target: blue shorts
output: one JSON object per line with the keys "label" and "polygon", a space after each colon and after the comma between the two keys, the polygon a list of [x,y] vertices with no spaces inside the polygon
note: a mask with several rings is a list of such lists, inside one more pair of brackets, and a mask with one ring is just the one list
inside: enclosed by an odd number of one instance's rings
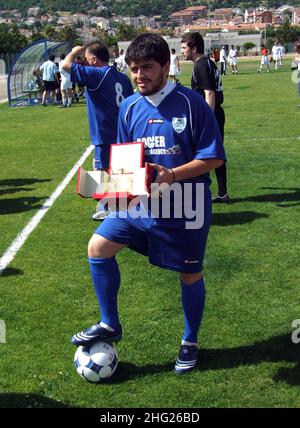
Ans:
{"label": "blue shorts", "polygon": [[109,167],[110,148],[110,144],[103,144],[101,145],[95,145],[94,150],[95,168],[98,169],[107,170]]}
{"label": "blue shorts", "polygon": [[114,213],[110,214],[94,232],[113,242],[126,245],[130,248],[148,257],[151,264],[174,271],[185,273],[197,273],[202,271],[206,243],[211,222],[211,196],[210,192],[206,192],[204,208],[204,225],[199,229],[186,229],[186,219],[166,219],[154,218],[150,216],[147,218],[133,218],[129,216],[126,218],[121,218]]}

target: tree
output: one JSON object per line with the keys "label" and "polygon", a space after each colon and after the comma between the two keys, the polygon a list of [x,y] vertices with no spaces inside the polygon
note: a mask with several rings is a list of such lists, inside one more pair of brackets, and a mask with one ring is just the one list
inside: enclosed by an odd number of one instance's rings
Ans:
{"label": "tree", "polygon": [[71,43],[71,45],[74,45],[79,44],[78,37],[76,31],[72,28],[68,26],[64,26],[58,33],[57,38],[58,40],[63,41],[67,41]]}
{"label": "tree", "polygon": [[50,25],[47,25],[44,30],[46,38],[53,41],[57,40],[58,36],[58,33],[54,27]]}
{"label": "tree", "polygon": [[33,31],[30,38],[32,42],[37,42],[38,40],[45,39],[45,35],[44,34],[39,32],[40,31]]}
{"label": "tree", "polygon": [[101,39],[107,47],[112,47],[117,46],[117,38],[114,36],[108,34],[108,32],[102,29],[97,27],[93,32],[93,37],[98,38],[96,39]]}
{"label": "tree", "polygon": [[247,42],[245,43],[244,43],[242,47],[245,54],[246,56],[248,52],[248,51],[256,47],[257,46],[253,43],[251,42]]}
{"label": "tree", "polygon": [[117,40],[124,41],[128,41],[132,40],[136,37],[137,33],[136,29],[133,27],[129,25],[122,23],[120,24],[118,24],[116,28],[116,36]]}
{"label": "tree", "polygon": [[27,44],[28,43],[26,37],[21,34],[17,26],[13,26],[9,31],[9,27],[4,25],[5,26],[0,26],[0,52],[4,53],[8,52],[17,53],[21,51]]}
{"label": "tree", "polygon": [[26,37],[21,34],[17,26],[14,26],[11,33],[11,36],[13,48],[13,52],[19,52],[27,45],[27,41]]}

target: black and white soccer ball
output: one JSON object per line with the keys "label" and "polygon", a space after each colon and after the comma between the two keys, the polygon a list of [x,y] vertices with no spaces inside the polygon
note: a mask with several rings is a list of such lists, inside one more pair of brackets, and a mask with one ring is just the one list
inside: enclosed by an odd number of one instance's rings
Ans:
{"label": "black and white soccer ball", "polygon": [[110,378],[116,370],[118,363],[118,355],[115,346],[106,342],[99,341],[90,346],[81,346],[77,348],[74,358],[74,363],[78,374],[84,379],[93,383],[99,383],[104,380]]}

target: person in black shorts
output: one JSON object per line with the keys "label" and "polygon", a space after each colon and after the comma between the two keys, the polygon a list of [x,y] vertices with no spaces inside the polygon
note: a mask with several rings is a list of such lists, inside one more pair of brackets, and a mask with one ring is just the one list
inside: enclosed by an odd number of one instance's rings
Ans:
{"label": "person in black shorts", "polygon": [[[223,141],[224,141],[224,134],[225,114],[222,105],[224,99],[223,95],[222,84],[219,71],[214,61],[213,61],[204,54],[204,40],[200,33],[188,33],[183,37],[181,45],[183,57],[187,60],[192,60],[194,64],[193,72],[191,82],[192,89],[198,92],[202,95],[213,111],[217,120]],[[218,195],[213,198],[213,202],[223,203],[227,203],[231,202],[227,189],[227,176],[226,161],[222,165],[215,170],[218,186]]]}
{"label": "person in black shorts", "polygon": [[40,70],[43,74],[42,78],[43,80],[44,86],[44,90],[42,98],[42,105],[46,107],[46,97],[49,96],[52,103],[53,104],[55,104],[56,100],[55,92],[57,87],[57,77],[58,69],[55,63],[54,62],[55,56],[56,55],[52,54],[49,56],[49,60],[46,61],[41,65]]}

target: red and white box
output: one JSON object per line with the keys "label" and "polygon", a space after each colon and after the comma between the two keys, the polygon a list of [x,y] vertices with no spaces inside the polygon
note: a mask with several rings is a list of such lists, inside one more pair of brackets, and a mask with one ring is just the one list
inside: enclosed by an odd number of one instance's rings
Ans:
{"label": "red and white box", "polygon": [[110,159],[108,172],[102,171],[87,171],[80,167],[78,172],[76,193],[85,198],[93,198],[97,200],[106,199],[118,199],[123,198],[132,199],[133,197],[145,195],[149,196],[150,192],[150,188],[153,170],[147,161],[143,167],[144,159],[144,143],[124,143],[122,144],[112,144],[110,148]]}

